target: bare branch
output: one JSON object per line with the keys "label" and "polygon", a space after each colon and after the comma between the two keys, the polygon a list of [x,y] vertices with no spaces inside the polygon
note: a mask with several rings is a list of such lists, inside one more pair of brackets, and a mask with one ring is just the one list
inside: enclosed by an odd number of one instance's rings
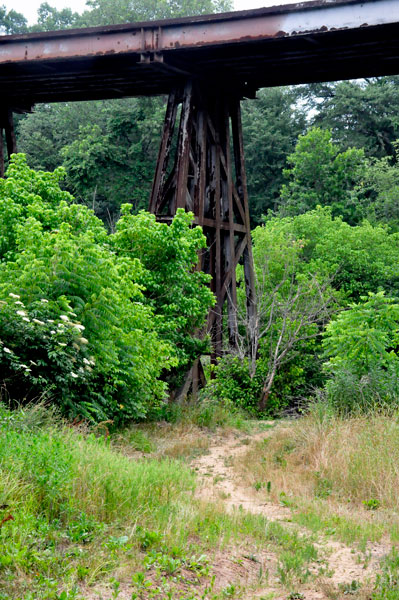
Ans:
{"label": "bare branch", "polygon": [[238,354],[242,359],[248,355],[252,357],[249,368],[251,376],[255,376],[256,366],[256,358],[259,353],[259,348],[267,344],[268,350],[266,354],[267,366],[262,395],[259,404],[261,410],[265,408],[276,375],[281,367],[297,355],[296,349],[300,343],[318,336],[321,328],[330,318],[334,311],[336,302],[331,286],[332,278],[320,279],[320,275],[313,274],[298,281],[298,256],[294,253],[289,253],[287,260],[280,266],[281,270],[277,281],[272,281],[276,279],[276,272],[271,272],[272,256],[266,256],[261,268],[256,271],[257,316],[255,322],[249,322],[244,311],[237,308],[237,320],[240,330],[245,332],[238,335]]}

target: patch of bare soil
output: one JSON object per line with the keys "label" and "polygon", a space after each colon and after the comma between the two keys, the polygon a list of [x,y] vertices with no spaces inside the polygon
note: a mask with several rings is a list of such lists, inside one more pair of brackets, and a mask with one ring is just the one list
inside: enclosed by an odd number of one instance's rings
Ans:
{"label": "patch of bare soil", "polygon": [[[215,438],[209,449],[209,453],[194,460],[191,464],[201,479],[196,493],[203,499],[213,501],[223,501],[228,511],[233,511],[240,508],[252,513],[261,514],[271,521],[282,521],[284,526],[294,528],[300,533],[310,535],[308,529],[291,524],[291,509],[272,502],[261,501],[255,490],[245,485],[237,478],[233,467],[234,459],[248,451],[248,443],[258,442],[274,434],[270,431],[253,434],[249,440],[237,434],[232,434],[228,437]],[[367,586],[374,580],[381,558],[390,551],[389,545],[378,543],[369,543],[365,555],[340,542],[319,536],[319,541],[315,545],[325,564],[324,574],[320,576],[315,575],[311,584],[300,585],[300,592],[306,600],[321,600],[333,597],[337,598],[346,597],[343,587],[355,581]],[[275,574],[275,567],[269,570],[268,584],[257,591],[249,591],[243,597],[247,600],[270,597],[274,600],[287,599],[287,594],[278,583]],[[269,555],[269,565],[276,565],[277,559],[272,560]],[[219,569],[218,576],[223,576]],[[252,587],[256,583],[252,579]]]}
{"label": "patch of bare soil", "polygon": [[[174,600],[192,598],[211,600],[215,595],[222,594],[217,597],[241,597],[252,589],[255,595],[257,589],[267,574],[268,581],[277,585],[277,580],[275,576],[277,564],[276,556],[272,553],[267,551],[252,553],[250,548],[245,546],[238,548],[230,549],[228,553],[219,550],[211,559],[212,569],[210,577],[201,578],[196,581],[192,573],[183,569],[179,573],[179,578],[169,582],[171,596],[164,596],[165,592],[155,596],[157,600],[170,598]],[[87,587],[82,593],[85,600],[112,600],[112,589],[108,584],[94,588]],[[131,600],[134,589],[131,582],[121,580],[117,600]],[[146,581],[153,582],[154,587],[143,591],[137,596],[141,600],[155,597],[151,593],[156,585],[151,569],[146,572]]]}
{"label": "patch of bare soil", "polygon": [[192,462],[192,466],[200,478],[197,494],[202,498],[209,501],[217,501],[221,498],[229,511],[241,507],[249,512],[264,515],[274,520],[286,520],[291,518],[291,509],[269,502],[260,502],[254,490],[242,485],[234,474],[233,463],[235,458],[247,452],[248,448],[248,442],[262,441],[268,434],[262,433],[252,434],[250,439],[234,433],[227,437],[215,437],[208,453],[198,458]]}

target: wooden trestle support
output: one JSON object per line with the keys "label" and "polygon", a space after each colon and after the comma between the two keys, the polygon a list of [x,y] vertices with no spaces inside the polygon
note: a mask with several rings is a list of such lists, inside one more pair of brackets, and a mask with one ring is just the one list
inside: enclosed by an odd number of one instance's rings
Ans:
{"label": "wooden trestle support", "polygon": [[[223,306],[227,304],[227,319],[228,345],[234,349],[237,345],[237,305],[236,268],[239,261],[243,262],[247,304],[247,315],[250,323],[256,316],[254,281],[248,202],[241,121],[240,98],[220,91],[214,95],[206,94],[189,80],[183,89],[176,89],[170,93],[167,106],[162,138],[149,206],[150,212],[154,213],[159,221],[169,223],[179,207],[194,213],[194,223],[201,226],[207,239],[207,249],[199,258],[199,268],[212,276],[211,287],[217,302],[208,315],[207,330],[211,335],[213,349],[211,359],[213,363],[225,351],[223,329]],[[187,375],[186,380],[178,395],[183,398],[191,388],[194,397],[204,379],[201,362],[198,358]],[[181,104],[181,109],[177,135],[174,135],[177,122],[178,109]]]}
{"label": "wooden trestle support", "polygon": [[4,177],[5,167],[4,140],[4,132],[6,142],[8,158],[17,151],[15,134],[14,127],[13,111],[10,109],[5,109],[0,112],[0,177]]}

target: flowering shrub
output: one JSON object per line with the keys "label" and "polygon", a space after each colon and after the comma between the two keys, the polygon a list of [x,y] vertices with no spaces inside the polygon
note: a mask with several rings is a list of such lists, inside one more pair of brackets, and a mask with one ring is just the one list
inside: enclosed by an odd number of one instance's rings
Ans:
{"label": "flowering shrub", "polygon": [[[111,419],[118,421],[142,418],[151,410],[156,410],[167,397],[167,383],[165,373],[173,367],[186,364],[190,356],[201,349],[201,344],[189,331],[202,326],[213,297],[207,286],[207,278],[196,272],[197,252],[206,242],[199,228],[191,228],[191,216],[180,213],[170,230],[144,214],[124,217],[117,234],[109,235],[101,221],[86,207],[73,203],[73,198],[59,187],[63,169],[58,169],[53,173],[36,172],[29,168],[23,155],[14,155],[5,180],[0,180],[0,346],[0,383],[12,399],[22,401],[47,394],[70,416],[82,415],[96,420]],[[177,274],[170,273],[172,263]]]}
{"label": "flowering shrub", "polygon": [[[91,379],[95,362],[88,352],[88,341],[83,335],[85,327],[79,322],[66,299],[62,299],[59,303],[50,302],[44,298],[34,302],[27,309],[18,294],[10,293],[8,297],[0,301],[0,363],[3,388],[11,398],[30,400],[44,396],[50,397],[54,392],[63,405],[68,405],[81,388],[88,385]],[[64,308],[64,315],[60,312]]]}

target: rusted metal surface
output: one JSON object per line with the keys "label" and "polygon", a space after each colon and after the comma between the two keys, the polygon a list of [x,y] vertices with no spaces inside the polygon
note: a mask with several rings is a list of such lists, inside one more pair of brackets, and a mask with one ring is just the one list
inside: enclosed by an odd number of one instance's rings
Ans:
{"label": "rusted metal surface", "polygon": [[399,6],[397,0],[316,0],[316,1],[296,3],[289,5],[179,19],[173,19],[73,30],[4,36],[0,36],[0,62],[28,60],[69,58],[131,52],[151,52],[221,44],[254,41],[261,38],[293,36],[326,31],[391,24],[399,21]]}
{"label": "rusted metal surface", "polygon": [[38,102],[93,99],[168,93],[189,76],[196,80],[233,89],[243,95],[252,95],[257,88],[265,86],[399,73],[399,0],[319,0],[310,2],[223,14],[93,28],[0,37],[0,80],[2,87],[2,102],[11,106],[31,105]]}
{"label": "rusted metal surface", "polygon": [[10,158],[11,154],[12,154],[17,152],[17,148],[13,116],[12,110],[8,109],[5,115],[5,132],[7,147],[8,155]]}
{"label": "rusted metal surface", "polygon": [[160,207],[157,204],[157,199],[163,197],[170,151],[175,124],[178,105],[178,90],[173,90],[169,97],[165,116],[164,125],[161,143],[159,151],[155,175],[153,181],[151,196],[149,207],[149,211],[153,213]]}

